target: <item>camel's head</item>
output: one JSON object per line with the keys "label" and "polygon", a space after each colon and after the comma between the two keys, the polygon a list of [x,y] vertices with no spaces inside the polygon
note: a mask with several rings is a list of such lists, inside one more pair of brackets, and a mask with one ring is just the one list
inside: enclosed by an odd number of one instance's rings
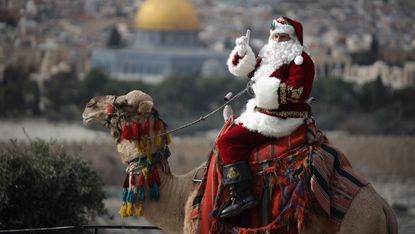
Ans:
{"label": "camel's head", "polygon": [[143,114],[150,113],[153,109],[153,99],[147,94],[141,91],[137,90],[133,90],[125,95],[118,96],[110,95],[93,97],[87,104],[82,115],[84,124],[89,125],[89,124],[98,123],[104,124],[107,120],[108,115],[115,112],[128,113],[138,113]]}
{"label": "camel's head", "polygon": [[143,114],[152,112],[153,106],[153,99],[147,94],[141,91],[137,90],[133,90],[125,95],[119,96],[118,96],[114,102],[115,107],[118,109],[128,113],[139,113]]}
{"label": "camel's head", "polygon": [[116,98],[116,96],[110,95],[106,95],[104,96],[99,96],[91,98],[89,102],[87,103],[83,113],[82,115],[83,119],[83,123],[87,125],[95,123],[105,123],[108,112],[108,107],[111,106]]}

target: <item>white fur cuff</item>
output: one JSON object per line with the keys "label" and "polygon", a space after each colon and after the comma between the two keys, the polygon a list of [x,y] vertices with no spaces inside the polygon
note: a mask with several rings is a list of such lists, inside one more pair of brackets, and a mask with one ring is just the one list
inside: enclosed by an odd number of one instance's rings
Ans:
{"label": "white fur cuff", "polygon": [[249,73],[253,71],[255,68],[256,63],[256,59],[255,55],[250,47],[248,45],[247,51],[245,55],[242,59],[241,58],[236,66],[235,67],[232,62],[234,58],[237,54],[237,50],[238,49],[234,48],[229,57],[227,61],[227,65],[230,72],[234,75],[238,77],[247,77]]}
{"label": "white fur cuff", "polygon": [[277,117],[271,116],[255,111],[256,102],[254,98],[248,101],[246,107],[246,111],[238,118],[235,121],[237,124],[242,123],[244,127],[254,132],[258,132],[263,135],[271,137],[281,137],[289,135],[304,122],[304,118],[292,118],[282,119]]}
{"label": "white fur cuff", "polygon": [[257,79],[254,85],[253,84],[253,88],[255,95],[256,103],[258,107],[266,109],[278,109],[279,105],[278,94],[278,89],[280,84],[280,80],[278,78],[270,77],[262,77],[258,79]]}

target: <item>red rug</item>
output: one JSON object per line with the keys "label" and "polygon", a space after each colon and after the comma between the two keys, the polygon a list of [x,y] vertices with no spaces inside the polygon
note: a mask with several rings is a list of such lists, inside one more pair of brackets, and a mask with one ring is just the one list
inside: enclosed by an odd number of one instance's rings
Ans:
{"label": "red rug", "polygon": [[[365,179],[354,172],[345,155],[331,145],[325,136],[316,127],[313,121],[309,120],[307,124],[301,126],[289,136],[281,138],[270,143],[259,147],[252,152],[250,159],[251,172],[254,177],[253,190],[259,202],[256,207],[237,216],[229,219],[219,219],[219,214],[229,201],[229,190],[221,185],[221,164],[218,150],[215,146],[209,157],[207,170],[194,202],[194,209],[191,217],[199,219],[199,233],[210,233],[298,233],[307,223],[306,211],[319,206],[324,210],[334,229],[339,231],[342,220],[354,197],[358,192],[360,188],[368,184]],[[232,121],[228,121],[222,129],[221,135],[234,126]]]}

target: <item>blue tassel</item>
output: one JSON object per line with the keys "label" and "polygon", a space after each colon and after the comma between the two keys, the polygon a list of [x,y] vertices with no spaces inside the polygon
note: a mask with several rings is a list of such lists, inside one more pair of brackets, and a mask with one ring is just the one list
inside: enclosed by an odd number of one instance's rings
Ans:
{"label": "blue tassel", "polygon": [[145,192],[143,187],[141,187],[137,189],[138,200],[140,201],[144,201],[145,199]]}
{"label": "blue tassel", "polygon": [[121,197],[123,202],[127,202],[128,191],[126,188],[124,190],[123,188],[122,195]]}
{"label": "blue tassel", "polygon": [[135,198],[134,193],[132,190],[128,192],[127,198],[127,202],[132,203],[136,202],[135,201]]}
{"label": "blue tassel", "polygon": [[160,198],[160,193],[158,185],[155,183],[153,183],[150,188],[150,199],[158,201]]}
{"label": "blue tassel", "polygon": [[167,160],[168,157],[170,157],[171,153],[168,147],[166,146],[164,150],[164,156]]}
{"label": "blue tassel", "polygon": [[144,165],[142,164],[146,165],[147,161],[147,157],[139,157],[138,160],[139,165]]}

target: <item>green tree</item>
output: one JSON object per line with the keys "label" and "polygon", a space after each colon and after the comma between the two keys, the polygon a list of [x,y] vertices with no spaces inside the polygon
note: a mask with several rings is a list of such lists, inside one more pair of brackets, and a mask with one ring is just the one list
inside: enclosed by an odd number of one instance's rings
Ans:
{"label": "green tree", "polygon": [[54,143],[48,143],[41,140],[32,141],[29,146],[22,146],[13,141],[8,145],[0,150],[0,229],[6,229],[71,225],[80,225],[85,224],[95,215],[104,213],[104,207],[103,202],[104,196],[102,180],[87,162],[75,155],[69,155]]}
{"label": "green tree", "polygon": [[350,114],[359,110],[360,106],[358,102],[358,95],[354,90],[352,84],[345,82],[338,78],[332,77],[324,78],[317,79],[314,83],[311,96],[315,97],[316,101],[313,105],[313,113],[318,121],[320,127],[324,129],[338,129],[339,124],[346,120]]}
{"label": "green tree", "polygon": [[379,42],[376,36],[377,35],[372,34],[372,39],[370,47],[370,50],[373,56],[374,61],[378,60],[379,58]]}
{"label": "green tree", "polygon": [[107,47],[112,48],[118,48],[122,46],[122,39],[121,35],[117,29],[116,27],[113,27],[110,32],[107,44]]}
{"label": "green tree", "polygon": [[393,97],[392,97],[390,89],[386,87],[385,86],[379,76],[375,81],[364,84],[361,89],[360,98],[360,102],[364,110],[369,112],[372,111],[383,108],[387,108],[393,101]]}
{"label": "green tree", "polygon": [[379,58],[379,42],[377,38],[373,33],[372,35],[372,40],[369,49],[355,52],[350,54],[352,59],[352,62],[355,64],[364,65],[368,65],[372,64],[378,60]]}
{"label": "green tree", "polygon": [[0,116],[8,116],[21,117],[27,115],[39,114],[38,103],[39,105],[39,92],[37,84],[33,81],[29,80],[28,73],[24,70],[18,67],[11,66],[7,66],[3,73],[3,79],[0,83],[0,109],[3,110],[0,114]]}

